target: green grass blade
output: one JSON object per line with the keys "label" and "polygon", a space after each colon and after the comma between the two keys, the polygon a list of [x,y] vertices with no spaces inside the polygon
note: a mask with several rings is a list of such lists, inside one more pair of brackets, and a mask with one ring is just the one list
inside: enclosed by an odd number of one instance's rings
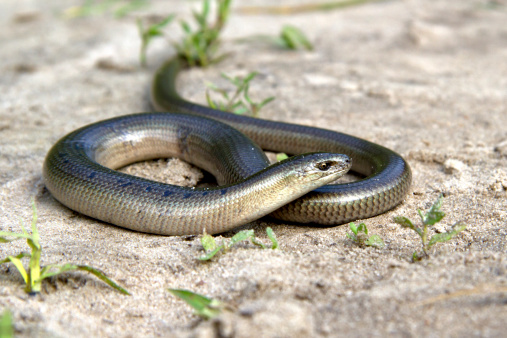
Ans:
{"label": "green grass blade", "polygon": [[466,224],[463,222],[459,222],[453,226],[452,232],[460,233],[460,232],[465,230],[466,228]]}
{"label": "green grass blade", "polygon": [[395,217],[394,218],[394,222],[402,226],[402,227],[406,227],[411,229],[415,231],[422,237],[423,235],[423,233],[421,229],[413,224],[409,219],[403,216],[397,216]]}
{"label": "green grass blade", "polygon": [[417,253],[417,251],[414,251],[412,255],[412,260],[413,262],[417,262],[417,261],[421,260],[422,257],[418,255],[420,254]]}
{"label": "green grass blade", "polygon": [[[109,278],[101,271],[97,269],[87,265],[64,264],[60,266],[58,265],[53,265],[43,268],[43,272],[44,272],[36,282],[41,283],[45,279],[65,272],[77,270],[89,272],[113,288],[119,291],[124,294],[129,295],[131,294],[127,290],[120,286],[114,281]],[[57,270],[49,271],[53,269]]]}
{"label": "green grass blade", "polygon": [[356,236],[358,232],[358,229],[355,223],[354,222],[350,222],[349,225],[350,228],[352,232],[353,232]]}
{"label": "green grass blade", "polygon": [[48,277],[52,276],[50,271],[52,269],[56,267],[59,267],[59,265],[55,264],[50,264],[41,268],[40,276],[39,279],[42,280]]}
{"label": "green grass blade", "polygon": [[209,90],[206,90],[206,93],[205,93],[208,106],[213,109],[217,109],[218,106],[217,105],[211,98],[210,93],[209,95]]}
{"label": "green grass blade", "polygon": [[259,104],[254,103],[250,98],[248,93],[249,89],[249,85],[247,82],[243,87],[242,89],[244,93],[244,99],[253,107],[257,106]]}
{"label": "green grass blade", "polygon": [[170,14],[162,20],[156,24],[152,25],[145,30],[142,21],[139,19],[137,19],[137,23],[139,34],[141,38],[140,57],[140,62],[142,66],[146,66],[146,53],[148,46],[154,37],[163,35],[163,31],[161,29],[170,23],[175,18],[175,14]]}
{"label": "green grass blade", "polygon": [[[10,232],[0,231],[0,243],[8,243],[16,240],[23,239],[31,239],[32,236],[29,234],[23,234]],[[8,237],[14,237],[12,238],[6,238]]]}
{"label": "green grass blade", "polygon": [[426,221],[426,216],[423,212],[422,210],[418,209],[417,208],[417,212],[421,219],[421,221],[424,225]]}
{"label": "green grass blade", "polygon": [[147,39],[148,42],[150,42],[152,38],[163,35],[163,33],[159,28],[152,26],[153,27],[149,27],[147,31],[145,31],[145,35]]}
{"label": "green grass blade", "polygon": [[219,315],[222,311],[223,307],[221,302],[217,301],[196,293],[192,292],[188,290],[180,289],[168,289],[170,293],[184,301],[193,308],[196,314],[206,319],[210,319],[215,317]]}
{"label": "green grass blade", "polygon": [[230,12],[230,8],[231,0],[221,0],[223,1],[219,1],[218,16],[216,27],[217,30],[220,31],[225,23],[228,19]]}
{"label": "green grass blade", "polygon": [[23,266],[21,259],[19,259],[23,257],[18,257],[22,254],[17,255],[19,256],[8,256],[7,260],[8,259],[11,263],[13,263],[22,276],[24,280],[27,285],[29,284],[29,277],[27,272]]}
{"label": "green grass blade", "polygon": [[234,245],[235,244],[240,241],[246,240],[250,237],[254,235],[254,231],[252,230],[243,230],[235,234],[231,239],[230,246]]}
{"label": "green grass blade", "polygon": [[31,237],[30,233],[29,235],[28,233],[25,228],[23,220],[21,218],[20,222],[20,226],[24,235],[28,235]]}
{"label": "green grass blade", "polygon": [[443,219],[445,215],[445,213],[441,211],[434,211],[430,213],[428,213],[426,214],[424,224],[431,225],[433,225],[437,223]]}
{"label": "green grass blade", "polygon": [[436,201],[433,204],[428,212],[429,213],[431,213],[440,210],[442,206],[443,202],[443,194],[440,194]]}
{"label": "green grass blade", "polygon": [[[20,259],[31,256],[31,254],[26,252],[22,252],[17,255],[12,257],[14,257]],[[5,263],[10,262],[10,260],[8,257],[0,261],[0,264],[4,264]]]}
{"label": "green grass blade", "polygon": [[213,83],[209,82],[206,82],[205,84],[210,90],[221,93],[223,96],[223,93],[226,93],[225,90],[221,89]]}
{"label": "green grass blade", "polygon": [[156,31],[162,33],[161,30],[163,28],[172,22],[175,18],[176,17],[175,14],[170,14],[159,22],[150,27]]}
{"label": "green grass blade", "polygon": [[254,237],[254,230],[244,230],[239,232],[232,237],[229,245],[228,246],[229,248],[236,244],[237,242],[247,240],[252,237]]}
{"label": "green grass blade", "polygon": [[265,99],[259,104],[258,105],[259,109],[261,108],[275,99],[275,97],[271,96],[273,97],[269,97]]}
{"label": "green grass blade", "polygon": [[452,237],[454,237],[451,233],[445,232],[447,233],[442,233],[433,235],[430,240],[427,246],[428,246],[428,248],[439,242],[445,242],[449,241]]}
{"label": "green grass blade", "polygon": [[283,153],[277,153],[276,156],[276,160],[279,162],[289,158],[289,156],[287,154]]}
{"label": "green grass blade", "polygon": [[237,77],[232,77],[222,72],[220,73],[221,77],[233,84],[237,86],[236,81],[237,83]]}
{"label": "green grass blade", "polygon": [[219,251],[225,248],[225,246],[223,245],[221,245],[217,247],[212,251],[208,252],[204,255],[198,258],[200,260],[204,261],[209,260],[215,256]]}
{"label": "green grass blade", "polygon": [[313,46],[305,35],[301,30],[296,27],[289,25],[285,25],[282,29],[280,37],[284,43],[285,47],[289,49],[294,49],[292,50],[303,48],[309,50],[313,50]]}
{"label": "green grass blade", "polygon": [[446,242],[455,237],[461,232],[466,229],[466,225],[463,223],[459,223],[453,227],[453,229],[447,232],[433,235],[430,240],[428,244],[428,247],[430,247],[438,242]]}
{"label": "green grass blade", "polygon": [[360,224],[357,228],[357,233],[361,233],[362,231],[366,236],[368,233],[368,231],[365,223],[360,223]]}
{"label": "green grass blade", "polygon": [[180,25],[182,29],[185,34],[191,34],[191,28],[189,24],[185,21],[181,21],[180,24]]}
{"label": "green grass blade", "polygon": [[37,221],[38,219],[36,206],[34,201],[32,198],[32,208],[33,212],[31,225],[32,233],[31,238],[27,238],[27,243],[32,250],[29,262],[29,267],[28,271],[29,273],[27,285],[26,290],[28,292],[40,292],[41,288],[40,283],[35,283],[35,281],[39,279],[40,275],[40,263],[41,253],[42,249],[39,243],[40,238],[37,227]]}
{"label": "green grass blade", "polygon": [[27,242],[32,250],[31,256],[29,262],[29,274],[30,292],[40,292],[40,283],[36,283],[34,282],[40,278],[40,265],[41,249],[40,245],[36,246],[34,241],[29,239]]}
{"label": "green grass blade", "polygon": [[445,213],[441,211],[440,210],[442,206],[443,202],[443,194],[440,194],[436,201],[433,204],[428,212],[424,215],[422,215],[422,213],[419,209],[418,211],[424,224],[431,225],[433,225],[440,221],[445,215]]}
{"label": "green grass blade", "polygon": [[90,266],[84,265],[78,265],[76,270],[86,271],[91,273],[104,282],[113,288],[117,290],[126,295],[130,295],[130,293],[125,289],[119,285],[114,281],[106,276],[103,272],[97,269]]}
{"label": "green grass blade", "polygon": [[205,27],[207,22],[208,14],[209,16],[210,5],[210,1],[208,0],[204,0],[203,5],[202,13],[201,17],[201,21],[199,22],[203,28],[204,27]]}
{"label": "green grass blade", "polygon": [[246,109],[246,108],[243,103],[244,102],[239,101],[231,105],[230,103],[227,107],[228,111],[232,111],[236,112],[237,111],[241,111],[242,109]]}
{"label": "green grass blade", "polygon": [[0,337],[3,338],[11,338],[14,336],[12,319],[12,315],[10,311],[6,309],[0,318]]}
{"label": "green grass blade", "polygon": [[378,247],[379,248],[383,248],[385,245],[384,241],[382,240],[380,236],[376,235],[372,235],[365,241],[365,245],[370,246]]}
{"label": "green grass blade", "polygon": [[31,226],[32,230],[32,238],[33,242],[36,247],[40,248],[39,241],[40,238],[39,235],[36,224],[37,224],[38,217],[35,202],[32,198],[32,211],[33,209]]}
{"label": "green grass blade", "polygon": [[[244,107],[245,106],[240,106],[240,107],[233,109],[233,113],[237,115],[242,115],[248,112],[248,108]],[[229,108],[228,110],[230,110]]]}
{"label": "green grass blade", "polygon": [[65,272],[70,271],[77,270],[79,266],[72,264],[66,264],[62,265],[52,264],[42,268],[41,273],[41,275],[37,281],[40,282],[45,279]]}
{"label": "green grass blade", "polygon": [[255,72],[250,72],[243,80],[242,78],[242,82],[245,86],[246,85],[258,75],[258,72],[257,72],[253,71]]}
{"label": "green grass blade", "polygon": [[201,243],[205,251],[211,251],[216,249],[217,248],[217,244],[213,236],[206,234],[201,238]]}
{"label": "green grass blade", "polygon": [[274,232],[271,227],[267,227],[266,230],[267,235],[270,240],[271,240],[272,244],[272,249],[277,249],[279,246],[278,241]]}
{"label": "green grass blade", "polygon": [[262,249],[266,249],[266,246],[254,236],[250,237],[250,239],[251,243],[261,248]]}

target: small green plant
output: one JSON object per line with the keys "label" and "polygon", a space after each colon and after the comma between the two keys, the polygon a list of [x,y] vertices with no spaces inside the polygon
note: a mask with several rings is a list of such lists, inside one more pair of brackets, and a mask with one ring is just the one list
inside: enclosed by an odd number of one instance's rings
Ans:
{"label": "small green plant", "polygon": [[175,15],[171,14],[159,22],[149,26],[146,30],[144,27],[143,22],[139,19],[137,20],[137,24],[141,40],[140,57],[140,61],[142,66],[146,66],[146,54],[147,48],[152,39],[156,37],[162,36],[163,34],[162,28],[163,28],[173,21]]}
{"label": "small green plant", "polygon": [[294,50],[304,49],[309,50],[313,50],[313,46],[309,40],[303,32],[298,28],[294,26],[290,25],[284,25],[281,30],[278,36],[267,35],[261,34],[238,39],[237,41],[242,42],[246,42],[251,41],[258,42],[279,47],[283,49]]}
{"label": "small green plant", "polygon": [[[245,77],[231,77],[223,73],[220,75],[227,80],[236,88],[233,94],[230,96],[226,89],[222,89],[211,83],[207,83],[208,90],[206,92],[206,97],[208,104],[211,108],[235,113],[236,114],[247,114],[253,116],[257,116],[261,108],[270,102],[274,100],[274,97],[270,97],[263,100],[259,103],[253,102],[250,97],[248,92],[250,83],[258,73],[256,72],[251,72]],[[210,90],[218,93],[226,100],[222,102],[212,101],[209,91]]]}
{"label": "small green plant", "polygon": [[411,220],[403,216],[398,216],[394,218],[394,221],[403,227],[409,228],[415,231],[420,236],[422,244],[423,255],[420,254],[415,251],[412,256],[413,261],[418,261],[424,256],[428,258],[428,250],[434,245],[439,242],[446,242],[456,236],[461,232],[466,229],[466,224],[459,222],[453,225],[451,230],[443,233],[438,233],[429,238],[429,227],[434,225],[442,220],[445,214],[441,209],[443,202],[443,195],[441,194],[430,208],[428,212],[424,214],[419,208],[418,213],[421,219],[422,227],[414,225]]}
{"label": "small green plant", "polygon": [[228,308],[225,304],[217,300],[212,299],[185,289],[168,289],[170,293],[184,301],[193,308],[196,314],[205,319],[211,319],[217,317],[223,310]]}
{"label": "small green plant", "polygon": [[382,239],[377,235],[373,235],[368,237],[368,230],[365,223],[361,223],[358,227],[354,222],[350,222],[349,226],[353,234],[347,232],[347,237],[353,241],[360,246],[372,246],[376,247],[383,248],[385,245]]}
{"label": "small green plant", "polygon": [[3,338],[10,338],[14,336],[12,319],[12,315],[10,311],[6,308],[0,318],[0,337]]}
{"label": "small green plant", "polygon": [[[198,258],[200,260],[209,260],[217,254],[221,250],[227,251],[228,250],[237,243],[241,241],[250,240],[253,244],[265,249],[268,247],[262,243],[255,238],[254,230],[243,230],[234,235],[230,240],[230,242],[222,242],[219,246],[211,235],[206,234],[205,233],[201,239],[201,243],[206,253],[205,255]],[[273,231],[270,227],[266,227],[266,231],[268,238],[272,241],[271,249],[278,249],[278,242],[275,235]]]}
{"label": "small green plant", "polygon": [[[26,231],[22,221],[21,226],[23,233],[19,233],[0,231],[0,243],[7,243],[19,239],[26,239],[28,245],[31,249],[31,253],[26,252],[22,252],[15,256],[10,256],[0,261],[0,264],[11,262],[15,266],[22,276],[26,284],[25,291],[28,293],[39,293],[41,290],[42,281],[47,278],[69,271],[77,270],[86,271],[91,273],[115,289],[129,296],[129,292],[110,279],[102,272],[90,266],[86,265],[65,264],[61,265],[51,264],[41,268],[40,263],[42,248],[39,242],[40,237],[36,226],[37,218],[37,210],[34,202],[32,202],[33,214],[31,227],[33,232],[30,234]],[[22,258],[29,258],[29,262],[28,269],[25,269],[22,263]]]}
{"label": "small green plant", "polygon": [[185,21],[181,21],[181,27],[184,33],[183,40],[179,43],[174,43],[174,46],[179,56],[185,60],[190,67],[199,66],[206,67],[211,64],[218,62],[223,59],[224,55],[219,56],[215,56],[219,45],[219,36],[228,19],[230,11],[231,0],[217,0],[216,18],[214,24],[209,23],[210,5],[210,0],[203,0],[202,12],[193,11],[193,16],[197,26],[194,30],[191,24]]}
{"label": "small green plant", "polygon": [[146,0],[106,0],[102,1],[90,0],[86,0],[82,6],[76,6],[68,8],[64,11],[63,16],[68,19],[95,15],[101,15],[107,12],[113,12],[113,14],[116,18],[120,18],[135,10],[148,6],[149,2]]}
{"label": "small green plant", "polygon": [[[186,21],[179,21],[183,32],[183,38],[181,42],[173,42],[173,46],[175,47],[178,57],[183,60],[191,67],[197,66],[206,67],[223,59],[225,55],[216,56],[219,44],[219,36],[224,26],[228,19],[230,11],[231,0],[216,0],[217,4],[216,17],[214,24],[209,23],[210,9],[210,0],[203,0],[202,8],[202,12],[193,11],[193,16],[195,23],[190,23]],[[171,23],[175,15],[171,14],[160,22],[149,27],[145,30],[140,19],[137,23],[142,41],[140,55],[141,64],[146,65],[146,50],[153,37],[159,36],[163,35],[162,28]]]}
{"label": "small green plant", "polygon": [[300,49],[313,50],[313,46],[304,33],[298,28],[294,26],[288,25],[284,25],[281,32],[279,38],[275,41],[284,48],[294,50]]}

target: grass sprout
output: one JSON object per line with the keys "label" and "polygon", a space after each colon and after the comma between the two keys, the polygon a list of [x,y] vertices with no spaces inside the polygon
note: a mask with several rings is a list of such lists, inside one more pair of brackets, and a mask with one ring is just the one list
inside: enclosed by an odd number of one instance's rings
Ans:
{"label": "grass sprout", "polygon": [[205,319],[211,319],[216,317],[225,309],[228,307],[223,303],[217,300],[211,299],[207,297],[193,292],[188,290],[182,289],[168,289],[170,293],[184,301],[194,309],[195,314]]}
{"label": "grass sprout", "polygon": [[424,257],[428,257],[430,248],[437,243],[442,242],[446,242],[456,236],[461,232],[466,229],[466,225],[462,222],[458,222],[452,226],[452,227],[449,231],[442,233],[438,233],[429,238],[429,227],[434,225],[442,220],[445,214],[441,209],[443,202],[443,196],[441,193],[440,195],[430,208],[428,212],[424,213],[418,208],[418,213],[421,219],[422,226],[414,225],[411,220],[403,216],[398,216],[394,218],[394,221],[403,227],[412,229],[421,237],[422,247],[423,254],[421,255],[415,251],[412,256],[413,261],[417,261]]}
{"label": "grass sprout", "polygon": [[[26,285],[25,291],[31,294],[40,293],[43,280],[50,277],[69,271],[77,270],[89,272],[101,280],[115,289],[129,296],[129,292],[107,277],[104,273],[99,270],[87,265],[65,264],[62,265],[52,264],[42,267],[40,265],[40,261],[42,248],[39,242],[40,238],[36,225],[37,219],[37,210],[34,202],[32,202],[33,216],[31,226],[31,234],[27,232],[22,221],[21,223],[22,233],[16,233],[12,232],[0,231],[0,243],[8,243],[15,240],[21,239],[25,239],[32,252],[22,252],[17,255],[8,257],[0,261],[0,264],[11,262],[14,265],[21,275]],[[22,258],[29,258],[28,270],[23,265]]]}
{"label": "grass sprout", "polygon": [[284,48],[294,50],[300,49],[313,50],[313,46],[304,33],[298,28],[294,26],[288,25],[284,25],[281,32],[279,38],[275,41]]}
{"label": "grass sprout", "polygon": [[291,25],[284,25],[281,31],[278,36],[275,36],[263,34],[259,34],[238,39],[235,41],[242,42],[247,42],[252,41],[279,47],[283,49],[292,50],[298,50],[302,49],[311,50],[314,48],[312,44],[306,36],[303,31],[296,27]]}
{"label": "grass sprout", "polygon": [[219,36],[228,19],[230,12],[231,0],[216,0],[217,5],[215,22],[213,24],[209,22],[210,12],[210,0],[203,0],[203,3],[201,12],[194,11],[193,16],[195,23],[193,25],[186,21],[180,22],[184,35],[183,40],[178,43],[173,44],[179,56],[185,60],[190,67],[199,66],[206,67],[223,59],[226,55],[215,56],[219,45]]}
{"label": "grass sprout", "polygon": [[[219,45],[219,37],[222,30],[228,19],[230,11],[231,0],[216,0],[216,17],[214,23],[210,23],[211,7],[211,0],[203,0],[201,11],[193,11],[193,22],[181,20],[180,25],[183,32],[183,37],[181,41],[172,43],[177,53],[178,57],[186,62],[188,66],[193,67],[198,66],[205,67],[218,62],[223,59],[225,55],[216,56]],[[146,51],[152,39],[163,34],[161,29],[173,21],[175,15],[173,13],[161,21],[145,29],[139,19],[137,23],[142,41],[140,55],[141,64],[146,66]]]}
{"label": "grass sprout", "polygon": [[368,236],[368,230],[365,223],[361,223],[358,227],[354,222],[350,222],[349,226],[352,232],[353,233],[347,233],[347,237],[353,241],[360,246],[371,246],[381,248],[383,248],[385,245],[383,241],[380,236],[374,235]]}
{"label": "grass sprout", "polygon": [[[260,109],[276,98],[272,97],[269,97],[263,100],[259,103],[253,101],[248,94],[250,83],[257,75],[257,72],[250,72],[247,76],[243,77],[238,76],[234,78],[223,73],[220,75],[227,80],[235,87],[234,93],[230,95],[227,90],[220,88],[214,84],[210,83],[206,84],[208,88],[206,92],[206,97],[208,104],[211,108],[235,113],[236,114],[245,114],[253,116],[258,116]],[[224,101],[214,101],[210,95],[210,90],[221,95]]]}
{"label": "grass sprout", "polygon": [[[206,253],[202,256],[198,257],[198,259],[204,261],[209,260],[215,256],[219,252],[223,250],[226,251],[239,242],[249,240],[255,245],[263,249],[269,248],[267,246],[255,238],[254,230],[244,230],[239,232],[232,237],[229,242],[222,241],[222,243],[218,244],[213,236],[206,234],[205,233],[201,239],[201,243]],[[272,241],[271,249],[278,249],[278,242],[275,235],[273,231],[270,227],[266,227],[266,231],[268,238]]]}

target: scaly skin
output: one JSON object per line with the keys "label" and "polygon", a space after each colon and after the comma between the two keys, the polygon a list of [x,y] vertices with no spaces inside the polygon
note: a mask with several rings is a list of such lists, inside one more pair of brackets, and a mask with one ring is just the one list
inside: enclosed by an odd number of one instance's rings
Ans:
{"label": "scaly skin", "polygon": [[[204,231],[211,234],[224,232],[268,214],[283,205],[318,187],[337,179],[350,169],[351,163],[347,156],[339,154],[315,153],[298,156],[270,166],[263,152],[245,136],[233,128],[214,120],[184,114],[146,113],[125,116],[99,122],[82,128],[62,138],[49,152],[44,163],[43,174],[47,188],[57,200],[68,207],[91,217],[123,227],[143,232],[167,235],[179,235],[198,234]],[[234,181],[236,183],[209,189],[186,188],[156,182],[111,170],[136,161],[176,156],[198,165],[215,174],[220,182]],[[244,179],[236,178],[244,174],[243,168],[250,165],[258,167],[260,171]]]}

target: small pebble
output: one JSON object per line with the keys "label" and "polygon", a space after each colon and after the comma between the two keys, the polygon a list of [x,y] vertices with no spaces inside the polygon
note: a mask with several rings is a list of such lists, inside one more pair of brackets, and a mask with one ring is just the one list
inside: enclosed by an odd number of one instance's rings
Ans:
{"label": "small pebble", "polygon": [[451,29],[447,27],[442,25],[438,25],[416,20],[417,21],[411,21],[408,25],[408,36],[414,44],[418,46],[425,47],[446,46],[452,43],[455,38],[455,34]]}
{"label": "small pebble", "polygon": [[466,168],[466,164],[461,161],[454,159],[448,159],[443,163],[444,168],[444,172],[447,174],[458,175],[462,173]]}
{"label": "small pebble", "polygon": [[446,230],[446,226],[442,224],[438,224],[438,223],[433,226],[433,227],[435,231],[435,232],[440,233],[444,233],[448,230]]}
{"label": "small pebble", "polygon": [[506,140],[502,142],[501,142],[494,147],[494,151],[498,153],[502,156],[507,156],[507,140]]}

